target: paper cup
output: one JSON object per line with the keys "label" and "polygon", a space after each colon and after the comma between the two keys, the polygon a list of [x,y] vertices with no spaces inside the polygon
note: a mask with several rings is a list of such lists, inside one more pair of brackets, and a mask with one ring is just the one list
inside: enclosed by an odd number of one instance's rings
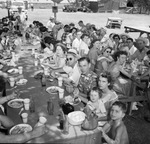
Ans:
{"label": "paper cup", "polygon": [[35,66],[38,66],[38,60],[35,60],[34,62]]}
{"label": "paper cup", "polygon": [[64,96],[64,89],[59,89],[59,99],[62,99]]}
{"label": "paper cup", "polygon": [[58,86],[61,87],[62,86],[62,82],[63,78],[62,77],[58,77]]}
{"label": "paper cup", "polygon": [[30,99],[26,98],[28,99],[24,99],[24,106],[25,110],[29,110]]}
{"label": "paper cup", "polygon": [[23,123],[27,123],[28,121],[28,113],[23,113],[21,114],[23,122]]}
{"label": "paper cup", "polygon": [[10,80],[10,86],[13,87],[14,87],[15,83],[15,79],[12,77],[8,80]]}
{"label": "paper cup", "polygon": [[18,67],[19,74],[22,74],[23,72],[23,67],[21,66]]}
{"label": "paper cup", "polygon": [[44,125],[47,121],[48,120],[44,117],[43,116],[39,117],[39,122],[38,126]]}

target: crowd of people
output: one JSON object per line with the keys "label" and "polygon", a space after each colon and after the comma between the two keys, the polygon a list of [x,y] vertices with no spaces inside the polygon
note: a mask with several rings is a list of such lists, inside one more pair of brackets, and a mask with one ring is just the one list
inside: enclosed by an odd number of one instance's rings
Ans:
{"label": "crowd of people", "polygon": [[[74,23],[66,24],[65,25],[51,17],[50,18],[46,25],[38,21],[33,21],[33,23],[26,26],[24,22],[20,20],[21,17],[17,16],[14,22],[7,18],[3,18],[0,24],[0,67],[1,83],[7,79],[10,76],[2,70],[6,64],[5,60],[7,57],[11,57],[11,52],[19,53],[22,49],[22,44],[27,43],[25,44],[31,45],[40,44],[39,52],[44,54],[45,58],[42,64],[45,66],[49,67],[54,75],[62,72],[68,74],[63,77],[64,83],[73,87],[73,93],[75,97],[79,97],[85,106],[90,108],[98,116],[99,120],[108,120],[108,113],[110,116],[109,122],[104,125],[104,129],[102,131],[102,135],[106,142],[110,144],[114,143],[119,144],[128,144],[129,142],[125,125],[123,123],[122,118],[125,116],[126,106],[121,102],[117,100],[121,97],[128,97],[130,92],[131,79],[135,79],[139,80],[148,75],[149,75],[150,59],[149,40],[143,37],[139,37],[135,40],[124,32],[123,34],[111,33],[108,38],[106,35],[107,32],[105,28],[97,28],[96,25],[89,23],[85,24],[82,20],[79,21],[77,27]],[[25,142],[31,139],[42,135],[47,132],[46,127],[42,126],[29,133],[16,135],[4,135],[0,133],[0,142]],[[6,116],[0,115],[0,125],[7,128],[12,126],[13,122]],[[14,93],[11,95],[0,99],[1,105],[11,99],[15,98],[16,94]],[[3,89],[1,84],[1,93]]]}

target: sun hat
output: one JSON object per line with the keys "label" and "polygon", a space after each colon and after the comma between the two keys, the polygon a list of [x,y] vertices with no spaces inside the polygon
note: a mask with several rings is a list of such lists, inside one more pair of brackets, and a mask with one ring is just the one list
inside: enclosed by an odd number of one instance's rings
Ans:
{"label": "sun hat", "polygon": [[126,36],[127,38],[131,38],[130,37],[128,34],[124,33],[123,33],[119,35],[121,36],[119,37]]}
{"label": "sun hat", "polygon": [[72,54],[76,56],[78,55],[77,50],[73,49],[69,49],[67,53],[68,54]]}
{"label": "sun hat", "polygon": [[145,44],[146,46],[148,43],[148,39],[147,39],[143,37],[138,37],[140,38],[134,40],[137,42],[138,41],[143,41]]}

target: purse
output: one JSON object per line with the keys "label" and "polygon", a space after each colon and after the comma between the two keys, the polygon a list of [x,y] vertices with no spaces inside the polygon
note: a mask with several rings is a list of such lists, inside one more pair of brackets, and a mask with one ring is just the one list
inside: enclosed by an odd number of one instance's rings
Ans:
{"label": "purse", "polygon": [[84,121],[81,126],[82,129],[85,130],[93,130],[97,128],[98,126],[98,116],[88,107],[84,107],[86,108],[82,111],[86,114],[86,117]]}

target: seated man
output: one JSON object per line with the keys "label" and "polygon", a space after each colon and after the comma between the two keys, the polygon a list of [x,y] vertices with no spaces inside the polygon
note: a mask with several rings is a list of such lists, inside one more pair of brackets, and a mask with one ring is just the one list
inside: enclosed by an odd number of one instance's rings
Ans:
{"label": "seated man", "polygon": [[65,65],[62,69],[56,70],[54,71],[57,72],[64,72],[68,74],[68,77],[63,77],[64,82],[69,84],[70,82],[70,84],[73,83],[77,86],[79,81],[80,75],[80,70],[78,66],[78,61],[77,63],[78,58],[77,51],[75,49],[71,49],[67,52],[66,61],[67,59],[66,67]]}
{"label": "seated man", "polygon": [[77,87],[78,88],[80,97],[83,102],[86,102],[88,97],[88,95],[90,91],[92,88],[97,86],[97,76],[94,72],[90,70],[90,66],[91,66],[89,58],[85,57],[83,57],[79,59],[78,62],[81,72],[81,77],[80,75],[79,83]]}

